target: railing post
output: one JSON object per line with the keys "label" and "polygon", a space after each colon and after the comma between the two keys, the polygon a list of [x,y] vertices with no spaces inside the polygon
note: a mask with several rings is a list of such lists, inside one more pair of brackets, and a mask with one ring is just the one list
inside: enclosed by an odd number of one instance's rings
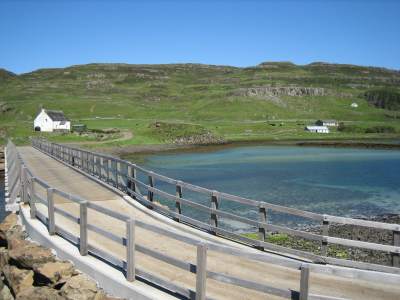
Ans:
{"label": "railing post", "polygon": [[[218,210],[219,205],[218,200],[218,195],[217,197],[218,192],[217,191],[213,191],[211,195],[211,209],[214,210]],[[218,227],[218,217],[216,213],[216,212],[211,211],[210,216],[210,225],[213,227]],[[215,229],[211,229],[211,232],[216,235],[216,231]]]}
{"label": "railing post", "polygon": [[80,233],[79,246],[80,254],[84,256],[85,254],[86,256],[88,252],[87,243],[87,201],[82,201],[80,204]]}
{"label": "railing post", "polygon": [[54,202],[54,189],[52,188],[48,188],[47,190],[47,194],[48,218],[48,231],[50,235],[54,235],[55,233],[55,221]]}
{"label": "railing post", "polygon": [[[149,175],[148,178],[149,185],[150,187],[154,187],[154,177],[151,175]],[[153,202],[154,198],[154,193],[152,191],[148,190],[148,200],[152,202]],[[151,171],[150,173],[152,173]]]}
{"label": "railing post", "polygon": [[[400,253],[392,253],[392,266],[395,267],[400,267]],[[397,247],[400,247],[400,230],[398,231],[393,231],[393,245]]]}
{"label": "railing post", "polygon": [[107,169],[106,168],[107,183],[111,182],[110,181],[110,161],[107,157],[106,161],[106,165]]}
{"label": "railing post", "polygon": [[27,202],[27,173],[26,168],[23,164],[22,166],[21,175],[21,199],[24,204],[28,203]]}
{"label": "railing post", "polygon": [[[176,197],[181,198],[182,198],[182,187],[179,181],[178,181],[176,185]],[[179,201],[175,201],[175,211],[178,215],[182,214],[181,202]],[[174,220],[178,222],[180,221],[180,218],[178,217],[174,217]]]}
{"label": "railing post", "polygon": [[134,281],[135,279],[135,219],[131,218],[131,219],[127,220],[126,225],[127,242],[126,244],[127,256],[126,277],[128,281]]}
{"label": "railing post", "polygon": [[302,264],[300,270],[301,270],[300,279],[300,295],[299,300],[307,300],[309,295],[309,272],[310,274],[309,266],[306,264]]}
{"label": "railing post", "polygon": [[[259,221],[263,223],[267,223],[267,211],[265,207],[262,203],[260,203],[259,210]],[[265,241],[266,239],[266,230],[264,226],[260,225],[258,229],[259,233],[259,238],[261,241]],[[262,247],[261,247],[259,248],[264,248]]]}
{"label": "railing post", "polygon": [[120,186],[119,184],[120,182],[119,178],[120,176],[121,166],[119,161],[115,161],[115,176],[116,186],[118,190]]}
{"label": "railing post", "polygon": [[131,179],[133,175],[133,170],[132,165],[128,164],[127,169],[127,181],[126,179],[127,194],[130,196],[132,196],[132,192],[131,194],[130,190],[134,191],[133,186],[132,182],[134,182]]}
{"label": "railing post", "polygon": [[[136,193],[140,194],[140,190],[138,184],[135,182],[133,182],[133,189],[135,192]],[[135,166],[133,166],[133,170],[132,177],[135,179],[137,179],[137,170]]]}
{"label": "railing post", "polygon": [[206,298],[206,290],[207,268],[207,246],[205,243],[201,243],[197,245],[197,254],[196,275],[196,295],[195,299],[198,300],[205,300]]}
{"label": "railing post", "polygon": [[[328,236],[329,234],[329,221],[328,221],[326,216],[324,214],[323,218],[324,218],[322,222],[322,235],[324,236]],[[321,242],[321,255],[323,256],[327,256],[328,254],[328,243],[326,239],[324,237]]]}
{"label": "railing post", "polygon": [[35,182],[36,178],[34,177],[32,177],[31,180],[31,189],[30,206],[30,215],[31,219],[35,219],[36,217],[36,206],[35,201],[36,203],[35,194]]}

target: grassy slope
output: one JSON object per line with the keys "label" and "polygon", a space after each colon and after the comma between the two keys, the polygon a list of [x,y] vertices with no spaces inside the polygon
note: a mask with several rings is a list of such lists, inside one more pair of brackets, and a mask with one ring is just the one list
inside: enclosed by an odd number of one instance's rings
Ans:
{"label": "grassy slope", "polygon": [[[50,109],[62,109],[73,122],[86,123],[88,127],[97,129],[115,127],[134,132],[133,138],[117,144],[158,144],[170,141],[170,135],[155,134],[153,126],[148,126],[156,121],[197,125],[200,131],[208,130],[229,140],[304,139],[316,138],[399,137],[400,130],[399,112],[388,111],[372,107],[360,96],[368,90],[378,88],[399,89],[400,81],[400,72],[377,68],[370,68],[346,65],[313,64],[304,66],[298,66],[288,63],[265,63],[256,67],[246,68],[188,64],[164,65],[91,64],[58,69],[43,69],[18,76],[0,69],[0,101],[12,106],[12,110],[1,114],[0,126],[4,135],[11,136],[21,143],[29,136],[35,134],[31,131],[33,119],[40,105]],[[283,86],[293,85],[305,87],[322,87],[330,91],[330,95],[317,97],[280,97],[285,106],[278,105],[262,97],[246,97],[237,95],[237,89],[242,88],[262,86],[268,85]],[[304,125],[321,118],[332,118],[356,124],[363,127],[379,125],[389,125],[398,129],[396,134],[333,133],[329,135],[317,135],[304,132]],[[52,135],[53,139],[60,141],[78,141],[87,139],[73,135]],[[349,106],[353,102],[358,102],[359,108],[353,109]],[[184,126],[179,126],[176,130],[185,132]]]}

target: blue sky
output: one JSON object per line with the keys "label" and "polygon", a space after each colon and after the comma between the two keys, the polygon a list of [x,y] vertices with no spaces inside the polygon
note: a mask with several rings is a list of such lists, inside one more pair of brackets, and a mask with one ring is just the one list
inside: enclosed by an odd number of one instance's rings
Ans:
{"label": "blue sky", "polygon": [[300,64],[321,61],[379,66],[400,69],[400,1],[392,0],[358,0],[350,1],[340,0],[243,1],[209,0],[163,1],[81,0],[45,0],[0,0],[0,67],[19,73],[28,72],[39,68],[58,67],[97,62],[144,63],[169,63],[186,62],[242,66],[252,66],[264,61],[290,61]]}

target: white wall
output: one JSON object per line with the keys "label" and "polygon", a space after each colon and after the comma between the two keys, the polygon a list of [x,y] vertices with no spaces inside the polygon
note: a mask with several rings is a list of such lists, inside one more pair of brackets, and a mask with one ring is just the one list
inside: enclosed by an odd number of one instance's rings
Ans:
{"label": "white wall", "polygon": [[70,121],[65,121],[64,124],[59,124],[62,122],[58,121],[52,121],[52,120],[47,114],[43,109],[35,119],[34,122],[34,130],[36,126],[37,127],[40,127],[42,132],[51,132],[54,130],[66,130],[70,131]]}
{"label": "white wall", "polygon": [[62,122],[58,121],[54,121],[56,122],[53,122],[53,128],[56,130],[70,130],[70,121],[65,121],[64,124],[59,124]]}
{"label": "white wall", "polygon": [[35,128],[36,127],[40,127],[42,132],[52,132],[53,130],[53,122],[49,116],[42,110],[36,118],[35,117],[34,124],[34,130]]}

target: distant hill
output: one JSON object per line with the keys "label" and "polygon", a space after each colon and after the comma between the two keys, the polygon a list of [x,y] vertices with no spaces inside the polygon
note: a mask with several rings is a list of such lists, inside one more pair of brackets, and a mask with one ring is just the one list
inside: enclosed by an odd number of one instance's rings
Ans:
{"label": "distant hill", "polygon": [[[382,68],[317,62],[306,65],[296,65],[290,62],[264,62],[256,66],[243,68],[238,67],[196,64],[138,65],[122,64],[96,64],[78,65],[65,68],[42,69],[32,72],[19,75],[0,69],[0,101],[13,108],[3,113],[1,123],[12,132],[18,129],[11,128],[13,123],[27,128],[19,131],[28,132],[29,124],[40,106],[52,109],[62,109],[72,120],[103,118],[135,119],[150,123],[154,120],[202,124],[218,134],[235,139],[239,134],[235,128],[241,128],[244,140],[246,129],[250,136],[259,129],[226,126],[224,122],[238,123],[284,120],[300,123],[295,120],[309,120],[326,118],[352,122],[393,122],[396,128],[398,120],[397,105],[392,105],[390,110],[373,103],[381,103],[378,98],[373,101],[366,96],[371,91],[390,90],[397,94],[400,90],[400,71]],[[131,128],[130,123],[113,125]],[[358,108],[350,107],[353,102],[358,103]],[[92,126],[104,126],[97,123]],[[267,134],[266,128],[262,134]]]}

